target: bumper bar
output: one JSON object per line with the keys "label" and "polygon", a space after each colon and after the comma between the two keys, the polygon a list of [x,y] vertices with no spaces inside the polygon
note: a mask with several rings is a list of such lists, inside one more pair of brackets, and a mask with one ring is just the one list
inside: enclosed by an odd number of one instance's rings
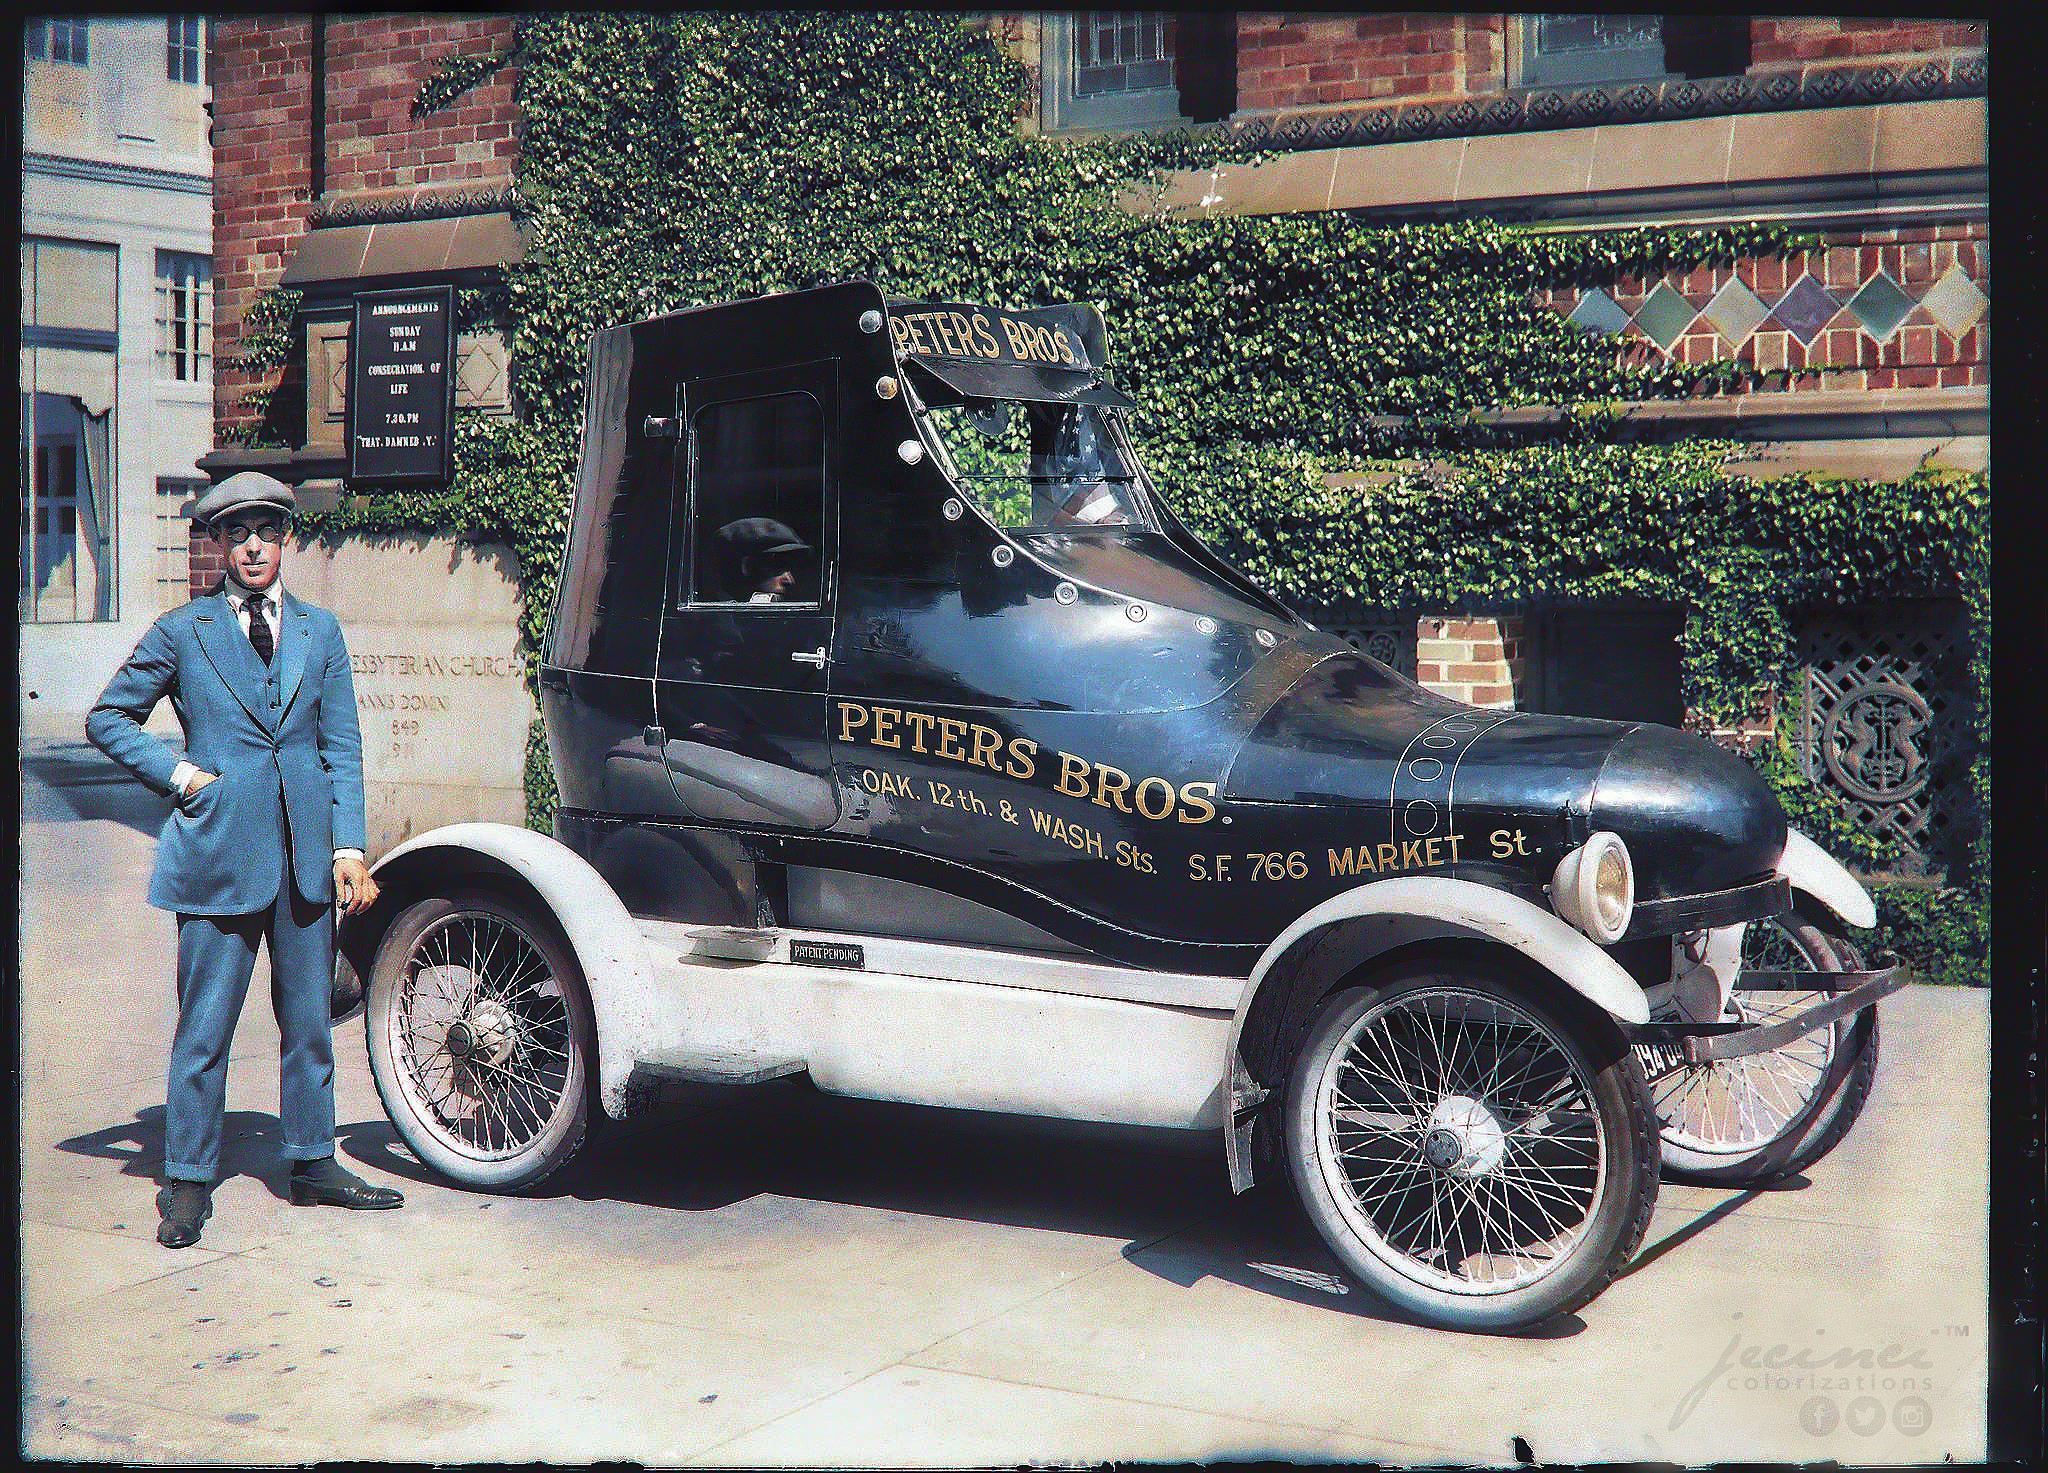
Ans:
{"label": "bumper bar", "polygon": [[1830,994],[1823,1000],[1784,1021],[1767,1024],[1728,1022],[1657,1022],[1636,1026],[1634,1036],[1638,1043],[1675,1045],[1686,1064],[1695,1065],[1772,1051],[1870,1005],[1905,986],[1910,978],[1898,964],[1878,970],[1845,972],[1755,971],[1741,973],[1736,986],[1737,992],[1804,991]]}

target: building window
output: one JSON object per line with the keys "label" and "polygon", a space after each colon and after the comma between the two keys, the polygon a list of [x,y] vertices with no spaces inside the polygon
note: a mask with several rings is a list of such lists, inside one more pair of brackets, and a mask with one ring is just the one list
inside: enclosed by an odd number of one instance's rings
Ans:
{"label": "building window", "polygon": [[85,67],[88,63],[88,22],[84,19],[46,19],[29,20],[26,29],[26,51],[29,58]]}
{"label": "building window", "polygon": [[205,20],[198,16],[170,16],[167,21],[166,75],[171,81],[202,85],[205,81]]}
{"label": "building window", "polygon": [[1184,123],[1175,71],[1177,19],[1172,13],[1081,11],[1045,13],[1042,20],[1043,109],[1049,129],[1118,129]]}
{"label": "building window", "polygon": [[157,369],[159,378],[192,382],[207,381],[210,377],[212,318],[210,257],[190,253],[159,250],[156,254]]}
{"label": "building window", "polygon": [[202,478],[161,477],[157,483],[156,552],[155,578],[158,609],[166,611],[182,606],[190,599],[190,521],[183,508],[207,490],[209,482]]}
{"label": "building window", "polygon": [[1664,17],[1644,14],[1569,14],[1547,13],[1521,16],[1520,84],[1532,87],[1565,87],[1660,78],[1666,75]]}
{"label": "building window", "polygon": [[28,238],[21,242],[22,291],[19,484],[22,497],[19,540],[19,618],[24,622],[106,621],[116,619],[116,503],[112,451],[118,337],[117,332],[117,251],[111,246]]}

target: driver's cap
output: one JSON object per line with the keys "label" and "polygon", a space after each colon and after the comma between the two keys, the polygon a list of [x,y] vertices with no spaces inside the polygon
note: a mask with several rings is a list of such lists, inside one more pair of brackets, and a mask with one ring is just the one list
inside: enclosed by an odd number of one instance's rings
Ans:
{"label": "driver's cap", "polygon": [[768,517],[750,517],[736,520],[719,529],[715,539],[741,557],[755,557],[783,553],[810,553],[814,550],[785,524]]}

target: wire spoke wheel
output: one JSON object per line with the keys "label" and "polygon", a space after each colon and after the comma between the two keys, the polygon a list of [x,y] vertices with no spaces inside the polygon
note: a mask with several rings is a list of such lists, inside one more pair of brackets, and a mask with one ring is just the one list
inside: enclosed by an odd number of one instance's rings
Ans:
{"label": "wire spoke wheel", "polygon": [[[1767,1053],[1686,1065],[1659,1055],[1661,1071],[1651,1074],[1653,1099],[1665,1142],[1707,1156],[1746,1155],[1780,1138],[1806,1114],[1827,1083],[1844,1023],[1803,1035]],[[1744,935],[1743,970],[1833,970],[1833,958],[1773,920],[1752,924]],[[1730,997],[1724,1020],[1763,1026],[1785,1020],[1827,998],[1819,991],[1738,991]]]}
{"label": "wire spoke wheel", "polygon": [[1359,1017],[1326,1056],[1316,1084],[1314,1153],[1340,1213],[1367,1249],[1391,1270],[1429,1288],[1460,1295],[1497,1295],[1530,1287],[1555,1272],[1583,1242],[1607,1186],[1604,1125],[1586,1065],[1540,1019],[1504,997],[1456,987],[1433,987],[1397,995]]}
{"label": "wire spoke wheel", "polygon": [[533,1185],[575,1152],[587,1126],[589,1012],[574,959],[550,925],[513,903],[482,894],[419,902],[395,922],[373,966],[367,1031],[372,1064],[389,1115],[417,1156],[456,1179],[477,1186],[515,1188]]}
{"label": "wire spoke wheel", "polygon": [[[1878,1047],[1877,1013],[1872,1007],[1796,1038],[1771,1051],[1688,1066],[1668,1046],[1639,1047],[1659,1125],[1664,1171],[1677,1178],[1712,1185],[1755,1186],[1789,1176],[1832,1150],[1860,1114],[1874,1080]],[[1796,911],[1749,924],[1743,933],[1741,970],[1841,972],[1860,965],[1850,944]],[[1803,1012],[1831,995],[1817,990],[1777,991],[1744,989],[1739,981],[1723,1013],[1723,1020],[1768,1026]]]}

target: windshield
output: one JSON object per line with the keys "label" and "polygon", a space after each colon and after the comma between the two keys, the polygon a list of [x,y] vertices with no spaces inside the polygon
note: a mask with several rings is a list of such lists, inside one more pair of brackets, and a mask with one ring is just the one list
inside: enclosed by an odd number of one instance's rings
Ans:
{"label": "windshield", "polygon": [[1099,529],[1156,530],[1131,463],[1104,410],[1094,405],[968,399],[958,405],[927,408],[925,414],[944,453],[944,469],[1003,529],[1026,532]]}

